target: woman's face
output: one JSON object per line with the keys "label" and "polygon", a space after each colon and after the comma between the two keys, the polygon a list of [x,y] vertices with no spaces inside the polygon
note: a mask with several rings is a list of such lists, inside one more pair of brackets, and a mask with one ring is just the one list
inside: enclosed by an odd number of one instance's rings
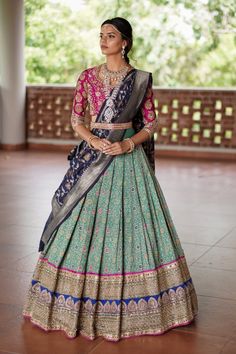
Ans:
{"label": "woman's face", "polygon": [[126,46],[126,41],[122,39],[120,32],[113,26],[108,24],[106,24],[101,27],[100,38],[100,47],[103,54],[108,55],[114,55],[119,53],[120,55],[122,48],[123,45]]}

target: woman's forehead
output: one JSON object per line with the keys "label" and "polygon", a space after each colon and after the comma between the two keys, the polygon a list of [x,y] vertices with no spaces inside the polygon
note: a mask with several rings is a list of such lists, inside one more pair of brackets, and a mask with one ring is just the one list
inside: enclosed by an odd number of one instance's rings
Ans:
{"label": "woman's forehead", "polygon": [[110,24],[106,24],[102,26],[101,29],[101,33],[111,33],[118,34],[120,33],[116,27]]}

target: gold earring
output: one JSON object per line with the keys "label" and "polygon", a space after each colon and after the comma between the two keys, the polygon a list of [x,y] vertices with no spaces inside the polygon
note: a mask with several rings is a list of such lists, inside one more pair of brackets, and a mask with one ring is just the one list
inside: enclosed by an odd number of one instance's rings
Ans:
{"label": "gold earring", "polygon": [[125,46],[122,46],[122,52],[121,50],[122,58],[123,60],[125,56]]}

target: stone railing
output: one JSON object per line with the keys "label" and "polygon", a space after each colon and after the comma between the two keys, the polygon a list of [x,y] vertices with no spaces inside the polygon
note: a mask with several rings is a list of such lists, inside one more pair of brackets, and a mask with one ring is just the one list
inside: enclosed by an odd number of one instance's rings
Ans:
{"label": "stone railing", "polygon": [[[202,89],[197,88],[183,89],[160,88],[156,87],[154,90],[154,97],[155,105],[158,115],[158,126],[155,138],[158,152],[163,155],[188,156],[220,156],[232,159],[236,158],[236,90],[224,89]],[[29,85],[27,88],[27,140],[30,147],[36,147],[43,146],[47,148],[54,145],[64,147],[70,145],[74,145],[78,141],[78,137],[71,127],[70,118],[74,88],[70,86],[60,85],[47,85],[43,86]]]}

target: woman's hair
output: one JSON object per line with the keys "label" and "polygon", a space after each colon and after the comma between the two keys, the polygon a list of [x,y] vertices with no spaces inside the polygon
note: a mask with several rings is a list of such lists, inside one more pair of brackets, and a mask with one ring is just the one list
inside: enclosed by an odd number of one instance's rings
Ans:
{"label": "woman's hair", "polygon": [[109,19],[103,22],[101,26],[108,24],[112,25],[117,28],[117,30],[121,33],[122,39],[126,40],[127,41],[127,45],[125,48],[125,53],[124,57],[126,62],[129,63],[129,61],[128,54],[132,47],[133,42],[132,27],[129,22],[125,19],[120,17],[114,17],[116,18]]}

